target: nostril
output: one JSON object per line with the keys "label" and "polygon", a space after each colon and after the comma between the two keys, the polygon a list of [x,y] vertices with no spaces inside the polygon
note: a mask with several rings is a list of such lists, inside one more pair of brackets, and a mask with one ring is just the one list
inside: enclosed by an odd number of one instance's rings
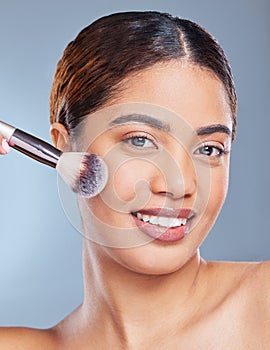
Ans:
{"label": "nostril", "polygon": [[174,197],[174,194],[171,192],[166,191],[162,191],[158,193],[161,195],[170,197]]}

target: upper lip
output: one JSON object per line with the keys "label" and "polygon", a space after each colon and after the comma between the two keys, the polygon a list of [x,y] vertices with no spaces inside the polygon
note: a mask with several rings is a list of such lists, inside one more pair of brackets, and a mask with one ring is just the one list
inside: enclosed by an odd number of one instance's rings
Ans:
{"label": "upper lip", "polygon": [[139,212],[143,215],[156,216],[174,218],[180,218],[189,219],[195,215],[195,213],[193,210],[186,208],[172,209],[174,208],[150,208],[146,209],[142,209],[132,213],[134,214]]}

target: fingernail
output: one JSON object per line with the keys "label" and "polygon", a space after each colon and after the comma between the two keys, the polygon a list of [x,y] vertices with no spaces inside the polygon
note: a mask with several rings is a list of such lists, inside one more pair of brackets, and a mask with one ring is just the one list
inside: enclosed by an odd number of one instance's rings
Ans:
{"label": "fingernail", "polygon": [[2,147],[5,152],[8,153],[10,152],[10,148],[6,140],[4,138],[2,141]]}

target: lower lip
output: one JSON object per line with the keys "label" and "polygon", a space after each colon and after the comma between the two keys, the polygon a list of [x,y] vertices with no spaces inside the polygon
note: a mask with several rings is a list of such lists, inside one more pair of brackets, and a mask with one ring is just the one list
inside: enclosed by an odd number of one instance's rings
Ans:
{"label": "lower lip", "polygon": [[189,224],[189,220],[186,225],[172,228],[167,228],[160,226],[144,222],[136,217],[137,216],[132,215],[137,226],[143,233],[152,238],[159,241],[166,242],[175,242],[180,240],[184,238],[188,230],[187,231]]}

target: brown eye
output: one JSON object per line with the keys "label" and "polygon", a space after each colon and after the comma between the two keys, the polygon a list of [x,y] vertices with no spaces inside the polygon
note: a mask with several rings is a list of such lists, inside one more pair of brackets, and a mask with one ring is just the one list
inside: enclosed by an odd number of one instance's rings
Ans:
{"label": "brown eye", "polygon": [[210,157],[218,157],[222,156],[225,152],[221,147],[213,146],[209,145],[205,145],[200,147],[193,153],[198,154],[204,155]]}

